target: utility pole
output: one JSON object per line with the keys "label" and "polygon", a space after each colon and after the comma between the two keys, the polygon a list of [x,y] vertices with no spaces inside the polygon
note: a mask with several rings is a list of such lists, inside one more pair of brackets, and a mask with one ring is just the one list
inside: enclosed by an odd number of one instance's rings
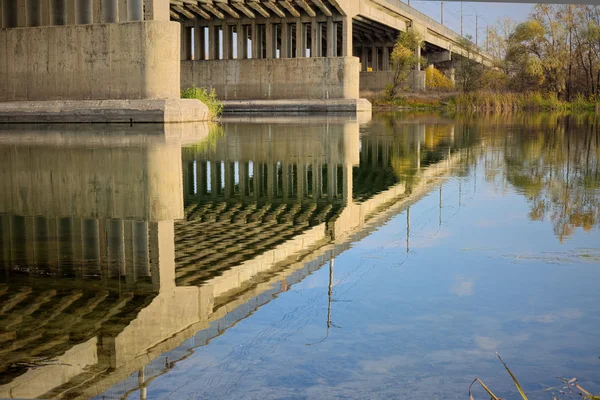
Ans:
{"label": "utility pole", "polygon": [[476,46],[478,46],[478,37],[479,33],[478,24],[478,13],[476,13]]}
{"label": "utility pole", "polygon": [[441,24],[444,25],[444,1],[441,1]]}
{"label": "utility pole", "polygon": [[464,37],[463,22],[464,22],[463,9],[463,3],[461,0],[461,36]]}
{"label": "utility pole", "polygon": [[486,25],[486,52],[489,52],[489,25]]}

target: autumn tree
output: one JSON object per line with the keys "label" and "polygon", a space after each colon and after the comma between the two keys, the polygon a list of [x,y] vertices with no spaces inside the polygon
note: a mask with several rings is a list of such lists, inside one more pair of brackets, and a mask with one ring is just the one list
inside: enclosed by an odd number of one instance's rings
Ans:
{"label": "autumn tree", "polygon": [[402,84],[404,84],[409,76],[418,66],[424,62],[420,56],[418,50],[424,45],[417,32],[407,32],[401,34],[396,41],[390,59],[391,68],[394,73],[393,80],[387,89],[387,94],[388,98],[392,99],[397,95],[401,88]]}

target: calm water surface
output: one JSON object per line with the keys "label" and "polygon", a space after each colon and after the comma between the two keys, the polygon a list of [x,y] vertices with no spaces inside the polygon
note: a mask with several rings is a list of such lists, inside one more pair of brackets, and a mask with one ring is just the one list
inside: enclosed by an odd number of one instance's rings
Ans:
{"label": "calm water surface", "polygon": [[[517,392],[494,352],[500,352],[532,399],[551,399],[559,377],[575,377],[591,392],[600,393],[600,131],[597,117],[544,114],[491,117],[448,117],[424,114],[383,114],[366,121],[332,117],[229,119],[220,126],[193,125],[119,127],[115,126],[0,126],[0,398],[195,399],[467,399],[470,382],[478,376],[500,396],[517,399]],[[475,398],[487,398],[479,388]]]}

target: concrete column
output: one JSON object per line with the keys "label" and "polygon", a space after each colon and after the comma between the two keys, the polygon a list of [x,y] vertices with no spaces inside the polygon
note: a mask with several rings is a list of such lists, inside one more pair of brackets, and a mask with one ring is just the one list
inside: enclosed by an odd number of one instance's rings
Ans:
{"label": "concrete column", "polygon": [[254,180],[253,195],[254,199],[257,200],[262,195],[263,189],[263,174],[264,168],[263,164],[256,163],[252,164],[254,165],[254,171],[253,182]]}
{"label": "concrete column", "polygon": [[[128,10],[129,8],[129,4],[130,0],[118,0],[118,10],[119,22],[128,22],[129,20],[129,16],[130,14]],[[143,16],[143,11],[142,14]]]}
{"label": "concrete column", "polygon": [[28,12],[27,0],[12,0],[16,2],[16,15],[17,27],[26,27],[27,25],[27,10]]}
{"label": "concrete column", "polygon": [[220,187],[220,163],[211,161],[210,175],[211,191],[211,196],[213,199],[217,197]]}
{"label": "concrete column", "polygon": [[205,51],[205,28],[201,26],[196,22],[194,29],[194,60],[205,60],[206,56]]}
{"label": "concrete column", "polygon": [[317,44],[317,57],[322,57],[324,56],[323,49],[323,33],[322,35],[323,30],[321,24],[317,23],[316,27],[317,37],[316,36]]}
{"label": "concrete column", "polygon": [[66,25],[68,20],[67,19],[67,0],[53,0],[52,15],[52,19],[51,23],[54,25]]}
{"label": "concrete column", "polygon": [[272,161],[267,164],[267,198],[271,201],[273,200],[275,192],[275,184],[274,186],[275,178],[275,166]]}
{"label": "concrete column", "polygon": [[157,20],[170,21],[170,4],[169,0],[144,0],[144,20]]}
{"label": "concrete column", "polygon": [[42,17],[41,16],[41,0],[27,0],[27,26],[33,27],[36,26],[40,26]]}
{"label": "concrete column", "polygon": [[318,44],[318,33],[319,23],[318,23],[316,18],[312,18],[310,25],[311,29],[311,47],[310,54],[311,58],[319,57],[319,53],[318,48],[320,47]]}
{"label": "concrete column", "polygon": [[180,52],[181,60],[192,60],[192,31],[190,27],[184,26],[182,23],[181,28],[181,36],[180,40],[181,50]]}
{"label": "concrete column", "polygon": [[331,162],[329,162],[327,166],[327,193],[329,201],[332,201],[336,196],[336,183],[337,169],[337,165]]}
{"label": "concrete column", "polygon": [[119,22],[118,7],[118,0],[103,0],[102,5],[102,21],[106,23],[114,23]]}
{"label": "concrete column", "polygon": [[196,196],[201,199],[207,192],[207,166],[206,161],[199,160],[196,164],[196,185],[197,191]]}
{"label": "concrete column", "polygon": [[[52,7],[52,0],[40,0],[40,8],[41,18],[40,25],[43,26],[51,26],[52,24],[52,11],[51,13]],[[0,6],[0,15],[1,13],[1,4]]]}
{"label": "concrete column", "polygon": [[134,234],[133,229],[134,221],[124,221],[123,226],[124,261],[123,268],[125,272],[125,278],[127,285],[131,285],[135,283],[136,279],[136,272],[134,266]]}
{"label": "concrete column", "polygon": [[283,162],[282,162],[281,166],[282,170],[282,197],[284,202],[288,201],[290,190],[290,167],[287,163]]}
{"label": "concrete column", "polygon": [[92,0],[76,0],[76,13],[75,24],[91,24],[93,21],[93,13]]}
{"label": "concrete column", "polygon": [[100,261],[100,235],[99,220],[83,220],[82,233],[82,274],[85,275],[91,273],[97,273],[100,271],[96,268],[90,270],[90,263],[93,267],[93,264],[99,265]]}
{"label": "concrete column", "polygon": [[11,232],[10,225],[11,216],[4,214],[0,214],[0,229],[1,235],[0,248],[1,252],[0,253],[2,262],[7,274],[10,267],[11,261]]}
{"label": "concrete column", "polygon": [[[141,21],[144,19],[143,4],[142,0],[127,0],[127,16],[126,20],[131,21]],[[120,17],[121,21],[125,21],[124,15]]]}
{"label": "concrete column", "polygon": [[134,241],[133,245],[134,259],[134,263],[133,267],[135,271],[135,277],[136,281],[140,277],[145,277],[150,276],[150,266],[149,243],[149,229],[148,222],[144,221],[135,221],[133,227],[133,233]]}
{"label": "concrete column", "polygon": [[362,71],[367,71],[368,69],[369,64],[368,61],[368,48],[363,46],[362,49]]}
{"label": "concrete column", "polygon": [[245,26],[238,22],[236,29],[237,43],[237,58],[238,60],[247,58],[247,42],[246,37]]}
{"label": "concrete column", "polygon": [[252,54],[250,58],[255,59],[259,58],[259,54],[258,49],[259,49],[258,42],[258,27],[255,21],[256,20],[253,20],[251,26],[251,38]]}
{"label": "concrete column", "polygon": [[280,58],[289,58],[290,56],[290,43],[289,26],[287,22],[283,21],[282,20],[281,29],[281,47]]}
{"label": "concrete column", "polygon": [[304,164],[300,163],[299,163],[296,168],[297,172],[297,197],[300,202],[304,199],[305,191],[306,176],[305,172],[306,168]]}
{"label": "concrete column", "polygon": [[234,195],[235,177],[235,166],[233,162],[227,161],[224,164],[225,171],[224,174],[225,181],[224,182],[225,186],[224,191],[224,195],[226,200],[230,199]]}
{"label": "concrete column", "polygon": [[371,49],[372,65],[372,70],[374,71],[378,71],[378,52],[377,48],[374,43]]}
{"label": "concrete column", "polygon": [[152,283],[155,291],[160,292],[166,289],[172,289],[175,285],[175,270],[174,225],[173,221],[150,222],[149,233],[149,242],[151,258],[150,262],[151,266]]}
{"label": "concrete column", "polygon": [[222,33],[223,47],[222,45],[223,60],[232,59],[232,29],[227,23],[223,23],[222,28]]}
{"label": "concrete column", "polygon": [[389,47],[386,45],[383,49],[383,64],[382,69],[388,71],[386,70],[390,70],[390,56]]}
{"label": "concrete column", "polygon": [[239,162],[239,185],[240,199],[244,199],[248,193],[249,171],[249,166],[247,162]]}
{"label": "concrete column", "polygon": [[99,24],[105,22],[103,19],[104,18],[104,14],[103,9],[105,8],[103,4],[105,0],[92,0],[92,13],[93,17],[92,22],[94,24]]}
{"label": "concrete column", "polygon": [[208,29],[209,33],[208,43],[209,51],[209,60],[217,60],[219,57],[218,33],[218,29],[216,25],[210,24]]}
{"label": "concrete column", "polygon": [[342,22],[342,57],[351,57],[353,54],[353,39],[352,37],[353,33],[352,18],[348,16],[344,16]]}
{"label": "concrete column", "polygon": [[125,245],[124,224],[124,220],[109,220],[107,223],[107,241],[106,239],[107,247],[107,255],[108,265],[107,265],[109,277],[125,276]]}
{"label": "concrete column", "polygon": [[275,58],[274,33],[274,26],[272,23],[268,22],[266,24],[265,34],[266,50],[266,58],[269,59]]}
{"label": "concrete column", "polygon": [[327,23],[327,57],[337,57],[337,26],[335,22],[334,24],[333,18],[329,17]]}
{"label": "concrete column", "polygon": [[297,19],[296,22],[296,58],[301,58],[305,57],[306,52],[305,47],[305,40],[304,27],[302,23],[301,19]]}
{"label": "concrete column", "polygon": [[454,67],[450,67],[446,72],[445,75],[451,80],[454,85],[456,82],[455,76],[456,70]]}
{"label": "concrete column", "polygon": [[70,25],[74,25],[76,22],[76,13],[77,15],[76,9],[77,7],[75,2],[79,0],[67,0],[67,24]]}
{"label": "concrete column", "polygon": [[70,237],[71,241],[70,246],[72,249],[72,258],[73,268],[75,275],[79,278],[83,275],[84,245],[83,227],[83,223],[82,219],[78,218],[71,218],[70,225],[71,229],[71,233]]}
{"label": "concrete column", "polygon": [[[420,42],[418,46],[417,45],[416,54],[417,57],[420,61],[421,55],[421,47]],[[421,71],[421,69],[422,67],[420,62],[418,62],[415,68],[416,71]]]}
{"label": "concrete column", "polygon": [[18,26],[18,16],[17,18],[18,13],[17,2],[14,0],[2,0],[2,28],[13,28]]}

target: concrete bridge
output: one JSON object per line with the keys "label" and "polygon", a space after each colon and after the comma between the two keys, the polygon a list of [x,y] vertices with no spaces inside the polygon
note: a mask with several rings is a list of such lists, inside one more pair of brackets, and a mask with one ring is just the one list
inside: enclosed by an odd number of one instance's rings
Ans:
{"label": "concrete bridge", "polygon": [[[424,43],[422,54],[431,63],[453,76],[453,59],[467,55],[458,45],[459,35],[398,0],[81,0],[3,0],[1,4],[0,57],[0,121],[11,122],[67,122],[71,121],[160,122],[204,120],[208,114],[196,100],[179,100],[179,89],[194,85],[215,88],[219,97],[231,101],[253,100],[322,102],[322,109],[354,111],[370,108],[367,103],[359,101],[361,90],[378,90],[390,81],[390,53],[397,35],[409,31],[418,32]],[[408,84],[417,90],[424,87],[423,66],[418,66]],[[480,50],[471,56],[487,65],[492,59]]]}
{"label": "concrete bridge", "polygon": [[[182,23],[182,87],[198,86],[215,88],[219,97],[227,100],[359,98],[359,90],[381,90],[391,82],[390,55],[398,34],[409,31],[417,32],[425,44],[422,54],[432,64],[443,70],[453,79],[453,59],[468,55],[459,45],[460,36],[399,0],[372,0],[360,1],[328,0],[244,1],[229,0],[214,2],[171,2],[171,17]],[[424,72],[419,64],[409,84],[416,90],[424,89],[425,83]],[[478,54],[470,55],[491,66],[492,58],[480,49]]]}

